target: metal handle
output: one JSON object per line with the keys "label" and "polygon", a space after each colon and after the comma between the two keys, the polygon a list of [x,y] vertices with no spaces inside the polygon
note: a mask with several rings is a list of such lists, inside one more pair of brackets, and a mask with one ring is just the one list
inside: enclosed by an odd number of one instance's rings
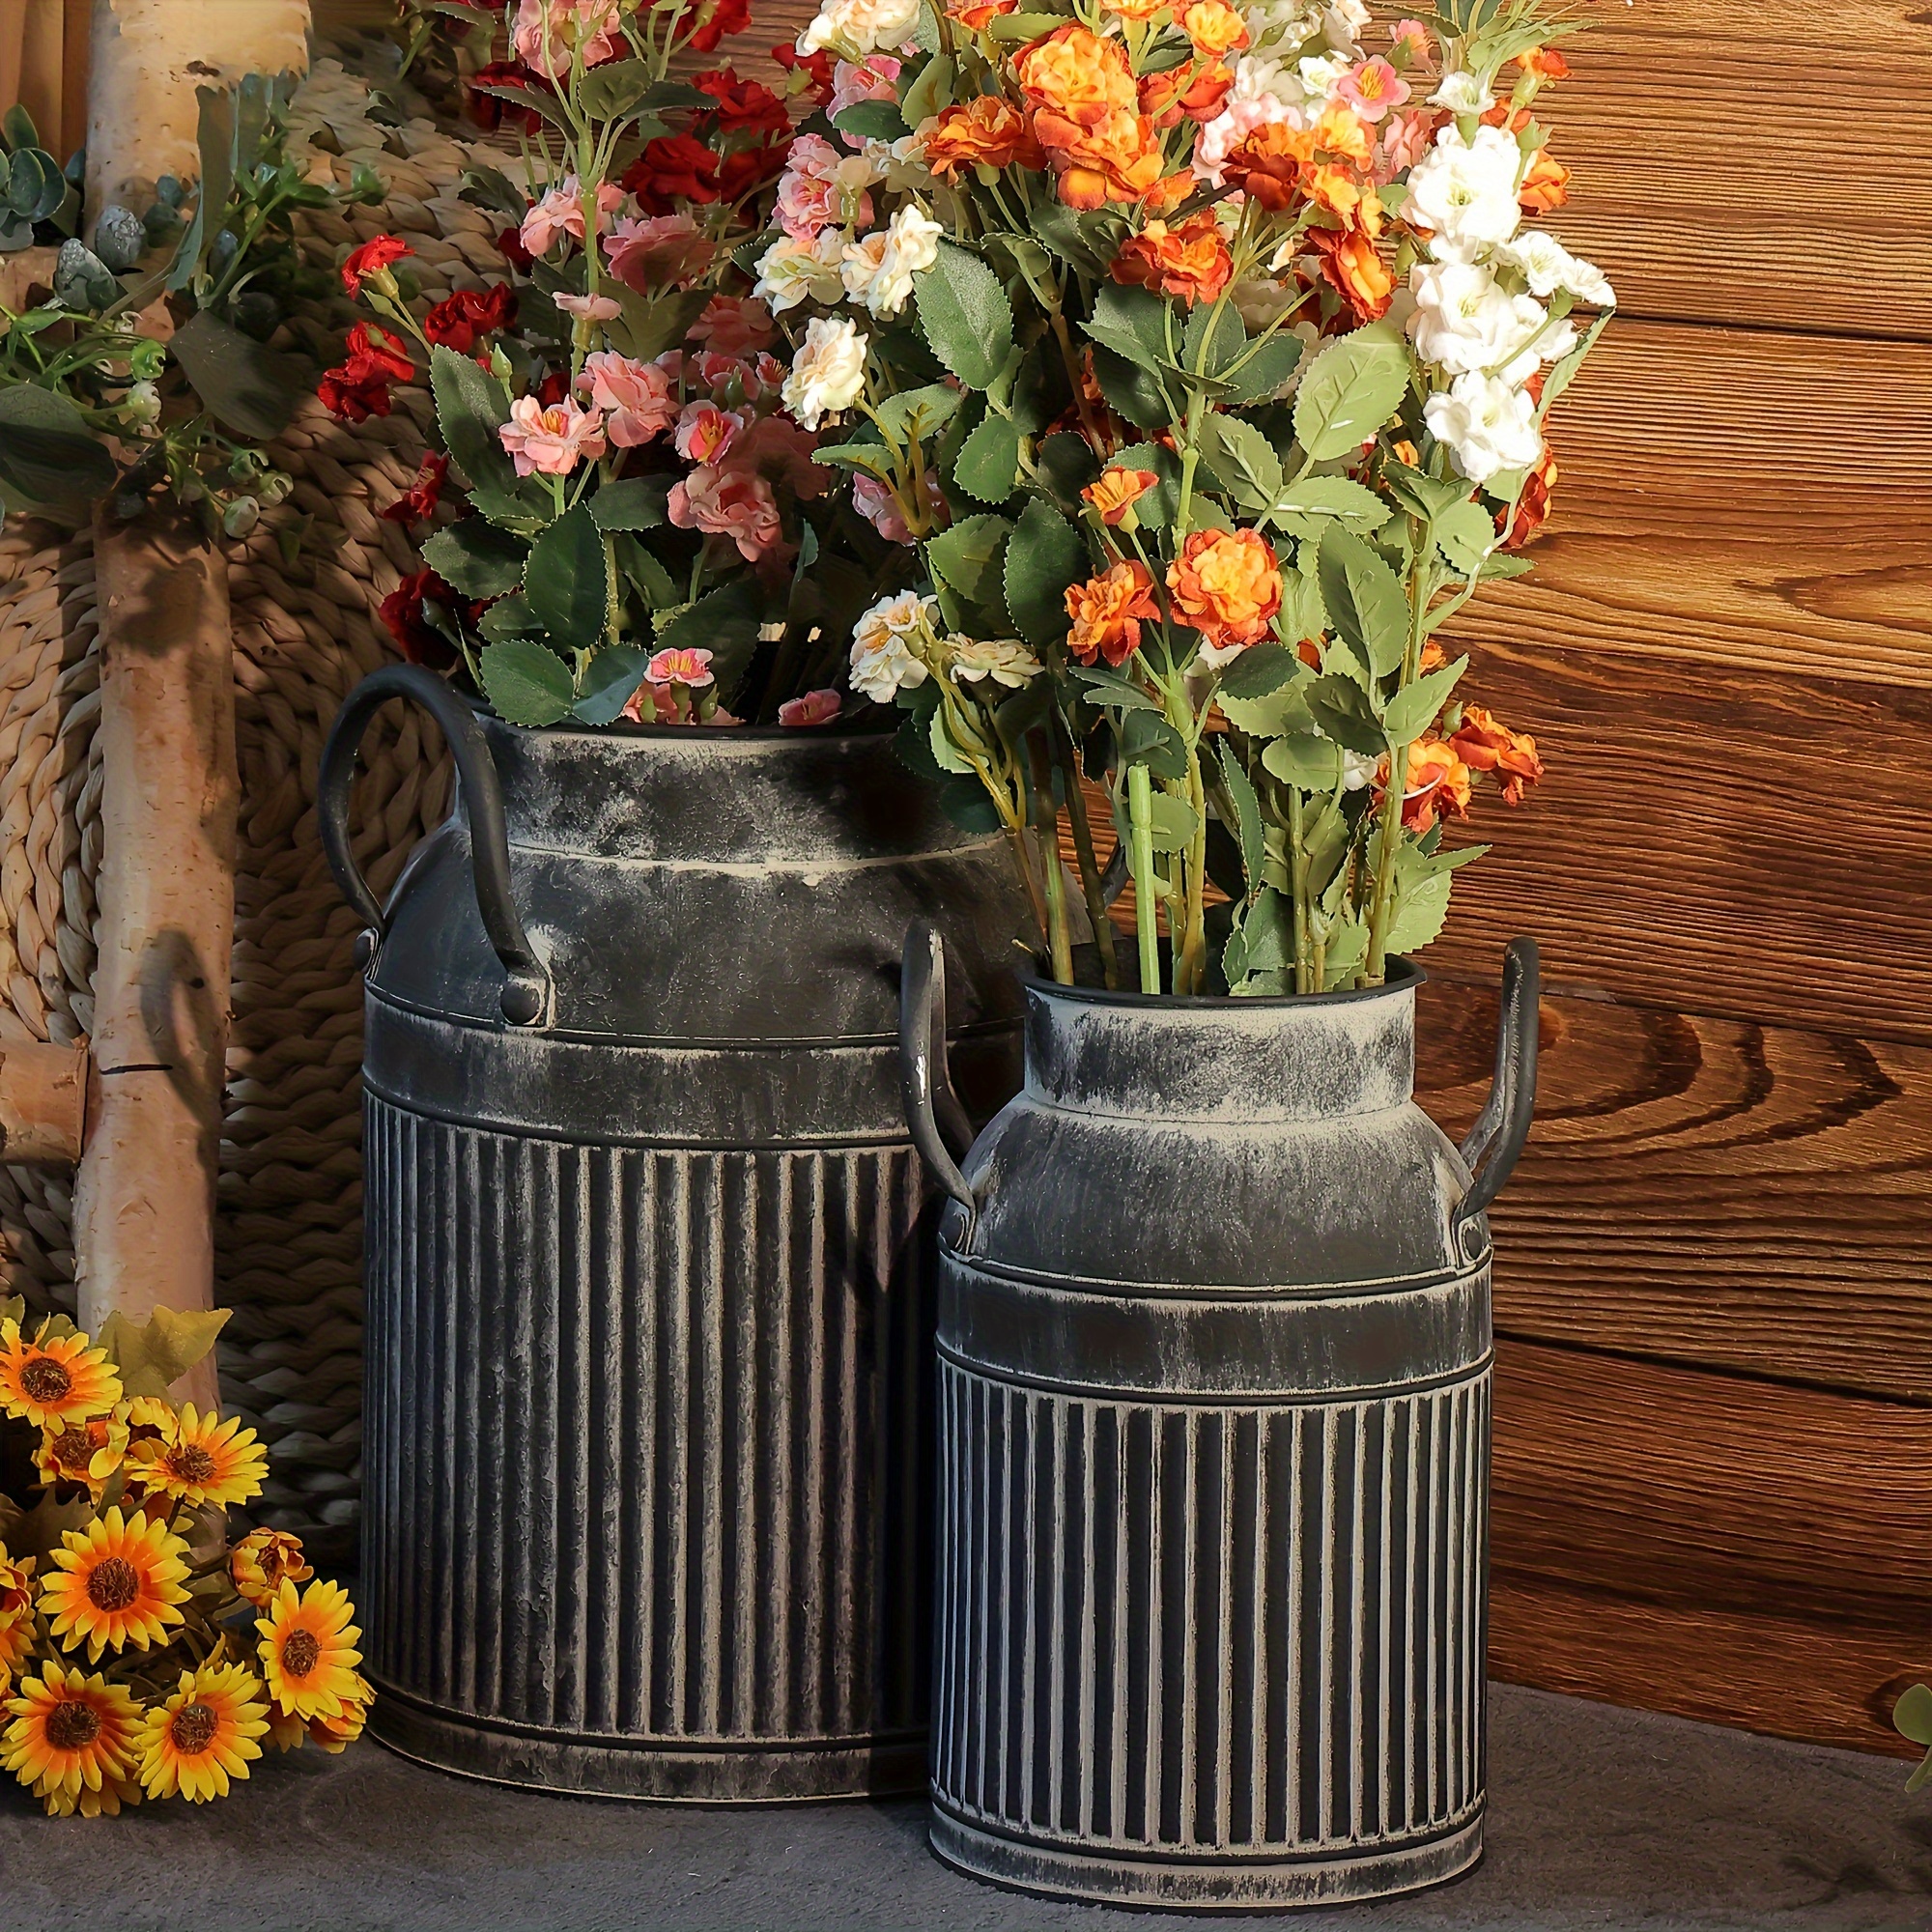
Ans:
{"label": "metal handle", "polygon": [[1472,1130],[1458,1150],[1472,1172],[1472,1184],[1454,1212],[1455,1225],[1463,1229],[1491,1206],[1509,1179],[1526,1142],[1532,1122],[1537,1072],[1541,960],[1536,943],[1525,936],[1511,941],[1505,953],[1495,1069],[1491,1095]]}
{"label": "metal handle", "polygon": [[369,723],[385,700],[403,696],[420,705],[440,724],[455,759],[471,838],[472,877],[483,925],[506,976],[498,1000],[503,1017],[513,1025],[529,1026],[547,1021],[554,1009],[554,986],[548,970],[529,943],[513,900],[504,809],[496,766],[472,709],[440,677],[418,666],[390,665],[368,674],[346,698],[323,750],[318,785],[320,833],[326,856],[342,893],[379,942],[388,926],[384,911],[354,859],[349,833],[350,801],[356,754]]}
{"label": "metal handle", "polygon": [[979,1204],[957,1162],[972,1141],[971,1125],[951,1083],[946,1055],[946,1004],[944,944],[934,924],[918,919],[908,925],[902,952],[899,1041],[903,1109],[917,1150],[947,1194],[966,1210],[968,1240]]}

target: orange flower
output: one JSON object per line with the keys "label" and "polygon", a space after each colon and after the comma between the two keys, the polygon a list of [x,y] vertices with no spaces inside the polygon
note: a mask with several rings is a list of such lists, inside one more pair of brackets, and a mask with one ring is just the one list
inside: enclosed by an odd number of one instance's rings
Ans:
{"label": "orange flower", "polygon": [[1107,526],[1118,526],[1132,509],[1137,500],[1157,485],[1159,479],[1155,472],[1116,466],[1103,470],[1099,478],[1082,490],[1081,495]]}
{"label": "orange flower", "polygon": [[299,1539],[292,1533],[264,1528],[250,1532],[230,1549],[230,1578],[238,1594],[259,1608],[266,1608],[278,1595],[282,1581],[303,1582],[314,1575],[304,1555]]}
{"label": "orange flower", "polygon": [[1533,737],[1511,730],[1482,707],[1471,704],[1463,706],[1462,722],[1450,737],[1448,745],[1468,770],[1497,772],[1503,800],[1512,807],[1521,803],[1527,787],[1543,779],[1544,769]]}
{"label": "orange flower", "polygon": [[0,1738],[0,1764],[42,1799],[48,1815],[116,1816],[123,1804],[138,1804],[141,1793],[134,1774],[143,1719],[128,1688],[48,1660],[36,1677],[25,1678],[5,1708],[14,1715]]}
{"label": "orange flower", "polygon": [[982,33],[994,18],[1014,12],[1018,0],[977,0],[977,4],[949,5],[946,10],[948,16],[975,33]]}
{"label": "orange flower", "polygon": [[1357,323],[1376,321],[1387,311],[1393,296],[1393,281],[1372,236],[1353,228],[1346,230],[1311,229],[1306,239],[1321,258],[1321,273],[1342,295]]}
{"label": "orange flower", "polygon": [[1170,4],[1170,0],[1101,0],[1108,10],[1121,18],[1140,21],[1150,19]]}
{"label": "orange flower", "polygon": [[1520,206],[1525,213],[1534,214],[1547,213],[1562,208],[1567,202],[1571,169],[1551,157],[1546,150],[1540,150],[1533,158],[1519,190]]}
{"label": "orange flower", "polygon": [[53,1570],[43,1578],[41,1607],[50,1620],[52,1634],[69,1650],[87,1644],[89,1662],[98,1662],[105,1648],[119,1652],[130,1641],[143,1648],[166,1641],[171,1628],[184,1622],[180,1605],[187,1600],[188,1546],[160,1522],[137,1514],[128,1520],[116,1506],[81,1529],[63,1532],[63,1548],[52,1553]]}
{"label": "orange flower", "polygon": [[43,1484],[85,1484],[97,1504],[115,1471],[121,1467],[128,1447],[128,1425],[120,1412],[127,1405],[120,1406],[112,1415],[44,1428],[33,1461]]}
{"label": "orange flower", "polygon": [[1252,529],[1228,530],[1207,529],[1190,533],[1165,576],[1176,615],[1201,632],[1208,652],[1220,653],[1254,643],[1265,634],[1282,605],[1282,580],[1275,555],[1267,542]]}
{"label": "orange flower", "polygon": [[1163,156],[1151,120],[1139,110],[1138,93],[1123,46],[1070,22],[1024,49],[1013,64],[1014,75],[1034,109],[1034,130],[1058,180],[1059,197],[1065,205],[1083,210],[1095,210],[1109,201],[1138,201],[1161,179]]}
{"label": "orange flower", "polygon": [[1250,38],[1245,20],[1224,0],[1194,0],[1179,15],[1179,22],[1199,54],[1212,58],[1246,47]]}
{"label": "orange flower", "polygon": [[1100,38],[1070,21],[1022,49],[1013,62],[1014,77],[1036,109],[1048,111],[1057,119],[1090,130],[1122,109],[1130,113],[1137,107],[1137,92],[1125,50],[1119,42]]}
{"label": "orange flower", "polygon": [[997,96],[980,95],[968,103],[950,106],[942,112],[923,150],[925,162],[936,176],[951,183],[965,166],[982,166],[999,170],[1014,163],[1037,170],[1044,166],[1044,156],[1026,117]]}
{"label": "orange flower", "polygon": [[1203,211],[1171,231],[1164,219],[1150,219],[1139,234],[1130,238],[1118,253],[1110,271],[1117,283],[1145,285],[1192,306],[1198,300],[1214,301],[1226,287],[1234,266],[1228,244],[1211,211]]}
{"label": "orange flower", "polygon": [[277,1711],[304,1719],[339,1717],[346,1702],[367,1703],[369,1690],[355,1668],[362,1657],[354,1647],[361,1633],[349,1620],[355,1611],[345,1591],[332,1582],[317,1580],[298,1596],[294,1583],[285,1580],[266,1615],[256,1621],[263,1677]]}
{"label": "orange flower", "polygon": [[1497,511],[1496,525],[1504,539],[1499,547],[1506,551],[1520,549],[1534,538],[1547,521],[1551,493],[1561,473],[1547,441],[1542,456],[1527,476],[1514,511],[1507,505]]}
{"label": "orange flower", "polygon": [[1321,153],[1352,162],[1358,167],[1367,168],[1373,157],[1376,130],[1344,102],[1336,101],[1324,110],[1315,129],[1315,146]]}
{"label": "orange flower", "polygon": [[1300,195],[1302,167],[1313,158],[1314,137],[1311,131],[1294,129],[1282,123],[1267,123],[1250,131],[1232,149],[1222,165],[1223,180],[1271,212],[1286,212]]}
{"label": "orange flower", "polygon": [[1122,665],[1139,647],[1141,623],[1158,621],[1159,613],[1151,599],[1152,579],[1147,568],[1137,561],[1118,561],[1100,575],[1066,588],[1065,602],[1071,623],[1067,646],[1081,663],[1093,664],[1097,654],[1111,666]]}
{"label": "orange flower", "polygon": [[[1234,71],[1224,59],[1205,60],[1192,70],[1184,66],[1140,76],[1138,86],[1141,108],[1157,129],[1165,130],[1178,125],[1183,115],[1203,124],[1221,113],[1234,82]],[[1190,192],[1200,185],[1189,173],[1177,178],[1185,182]]]}
{"label": "orange flower", "polygon": [[[1433,739],[1412,741],[1407,750],[1402,821],[1405,828],[1419,835],[1430,831],[1444,809],[1460,817],[1466,815],[1471,791],[1469,768],[1451,744]],[[1378,800],[1387,784],[1388,759],[1385,755],[1378,766],[1376,781]]]}
{"label": "orange flower", "polygon": [[1518,57],[1518,65],[1524,73],[1537,75],[1546,80],[1552,81],[1569,78],[1572,72],[1563,55],[1556,48],[1537,47]]}

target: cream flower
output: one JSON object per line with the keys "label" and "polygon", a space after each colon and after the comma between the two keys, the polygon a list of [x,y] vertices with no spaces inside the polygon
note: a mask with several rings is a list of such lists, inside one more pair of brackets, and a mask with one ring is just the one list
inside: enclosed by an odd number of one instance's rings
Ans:
{"label": "cream flower", "polygon": [[854,690],[881,704],[890,702],[897,691],[923,685],[928,674],[926,665],[908,647],[907,639],[928,633],[937,608],[936,599],[908,590],[884,598],[863,612],[856,622],[850,655],[850,682]]}
{"label": "cream flower", "polygon": [[1431,231],[1429,248],[1437,262],[1475,262],[1514,236],[1521,218],[1517,194],[1521,155],[1514,138],[1495,127],[1478,127],[1473,141],[1465,143],[1456,126],[1442,128],[1432,150],[1410,172],[1404,216],[1411,224]]}
{"label": "cream flower", "polygon": [[845,248],[842,272],[844,290],[853,300],[863,300],[873,317],[888,318],[897,315],[911,297],[914,275],[932,267],[937,260],[937,239],[945,232],[942,225],[926,216],[916,205],[907,204],[895,213],[888,228]]}
{"label": "cream flower", "polygon": [[1554,237],[1543,231],[1527,231],[1498,248],[1494,259],[1521,271],[1533,295],[1546,298],[1560,289],[1590,305],[1603,308],[1615,306],[1615,295],[1606,277],[1594,264],[1573,254]]}
{"label": "cream flower", "polygon": [[895,52],[913,38],[919,22],[919,0],[826,0],[796,43],[796,52],[807,56],[826,47],[851,61],[861,61],[873,52]]}
{"label": "cream flower", "polygon": [[950,673],[955,682],[980,682],[988,679],[1007,688],[1018,689],[1043,669],[1039,660],[1017,639],[978,639],[954,634],[946,639]]}
{"label": "cream flower", "polygon": [[864,391],[867,341],[855,323],[843,318],[815,318],[810,324],[781,390],[783,404],[804,429],[816,431],[825,417],[851,407]]}
{"label": "cream flower", "polygon": [[1445,108],[1458,115],[1481,115],[1491,105],[1491,94],[1478,75],[1467,71],[1452,71],[1444,75],[1436,90],[1429,99],[1430,104]]}
{"label": "cream flower", "polygon": [[810,242],[784,238],[774,242],[757,263],[753,294],[775,313],[781,313],[808,299],[826,304],[837,302],[842,292],[841,272],[842,236],[837,228],[827,228]]}
{"label": "cream flower", "polygon": [[1449,447],[1459,472],[1480,485],[1503,469],[1533,467],[1542,454],[1543,440],[1535,420],[1535,403],[1528,393],[1495,378],[1473,372],[1458,376],[1448,391],[1431,396],[1424,407],[1425,421],[1432,435]]}
{"label": "cream flower", "polygon": [[1541,305],[1527,295],[1512,296],[1497,286],[1490,270],[1477,264],[1420,264],[1411,271],[1411,289],[1416,305],[1407,327],[1419,357],[1454,375],[1482,370],[1502,370],[1537,337],[1548,319]]}

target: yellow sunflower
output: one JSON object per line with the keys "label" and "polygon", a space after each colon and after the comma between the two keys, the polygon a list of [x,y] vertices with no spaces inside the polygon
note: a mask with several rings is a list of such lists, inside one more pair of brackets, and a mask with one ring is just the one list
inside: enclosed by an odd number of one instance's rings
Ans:
{"label": "yellow sunflower", "polygon": [[338,1719],[345,1702],[353,1702],[365,1687],[354,1668],[362,1659],[354,1646],[361,1633],[348,1621],[355,1611],[349,1598],[339,1585],[318,1579],[298,1596],[294,1583],[284,1580],[268,1614],[257,1620],[264,1678],[278,1711],[303,1719]]}
{"label": "yellow sunflower", "polygon": [[97,1504],[107,1484],[127,1456],[129,1428],[117,1412],[84,1421],[43,1427],[34,1461],[43,1485],[68,1483],[86,1486]]}
{"label": "yellow sunflower", "polygon": [[123,1394],[119,1377],[103,1350],[90,1348],[86,1335],[49,1336],[41,1341],[24,1337],[16,1321],[0,1321],[0,1410],[37,1427],[62,1426],[111,1410]]}
{"label": "yellow sunflower", "polygon": [[18,1559],[11,1558],[4,1544],[0,1544],[0,1625],[4,1625],[30,1609],[33,1602],[33,1579],[37,1560],[31,1556]]}
{"label": "yellow sunflower", "polygon": [[37,1634],[37,1619],[29,1609],[10,1621],[0,1621],[0,1702],[7,1697],[14,1681],[25,1665],[34,1648]]}
{"label": "yellow sunflower", "polygon": [[354,1677],[355,1692],[341,1700],[338,1710],[333,1715],[305,1718],[270,1705],[269,1742],[278,1750],[288,1751],[312,1741],[327,1754],[338,1754],[360,1737],[365,1725],[369,1704],[374,1701],[373,1688],[357,1674]]}
{"label": "yellow sunflower", "polygon": [[142,1725],[141,1711],[127,1689],[49,1660],[39,1676],[25,1679],[5,1708],[14,1715],[0,1741],[0,1764],[42,1798],[50,1814],[114,1815],[123,1804],[138,1803],[140,1792],[131,1776]]}
{"label": "yellow sunflower", "polygon": [[180,1795],[197,1804],[228,1795],[231,1779],[246,1778],[249,1761],[262,1756],[261,1737],[269,1730],[268,1706],[260,1680],[242,1664],[209,1662],[194,1671],[183,1671],[177,1693],[148,1712],[139,1761],[139,1776],[149,1798],[162,1799]]}
{"label": "yellow sunflower", "polygon": [[256,1529],[240,1540],[230,1550],[230,1577],[237,1593],[259,1609],[267,1609],[278,1594],[283,1579],[301,1583],[314,1575],[303,1554],[298,1536],[271,1529]]}
{"label": "yellow sunflower", "polygon": [[237,1418],[222,1424],[213,1411],[203,1415],[189,1403],[166,1425],[158,1437],[139,1442],[132,1451],[133,1475],[148,1495],[162,1494],[189,1506],[242,1504],[260,1493],[269,1468],[265,1450],[253,1431],[244,1429]]}
{"label": "yellow sunflower", "polygon": [[145,1646],[164,1639],[169,1627],[184,1621],[179,1605],[189,1595],[180,1581],[187,1573],[187,1546],[158,1521],[136,1516],[127,1520],[117,1506],[82,1529],[64,1532],[64,1548],[52,1554],[59,1573],[47,1576],[42,1584],[41,1607],[50,1618],[53,1634],[70,1650],[86,1641],[90,1662],[97,1662],[104,1649],[120,1650],[130,1641]]}

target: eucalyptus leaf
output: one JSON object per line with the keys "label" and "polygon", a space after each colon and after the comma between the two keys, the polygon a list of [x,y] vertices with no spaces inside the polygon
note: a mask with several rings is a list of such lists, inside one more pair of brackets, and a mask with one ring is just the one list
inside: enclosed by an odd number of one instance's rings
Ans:
{"label": "eucalyptus leaf", "polygon": [[311,384],[302,365],[245,334],[208,310],[194,313],[172,336],[169,350],[207,409],[227,428],[253,441],[270,442],[286,428],[298,402]]}
{"label": "eucalyptus leaf", "polygon": [[104,495],[115,483],[117,471],[114,460],[75,406],[63,395],[28,383],[0,388],[0,484],[29,503],[79,504]]}

